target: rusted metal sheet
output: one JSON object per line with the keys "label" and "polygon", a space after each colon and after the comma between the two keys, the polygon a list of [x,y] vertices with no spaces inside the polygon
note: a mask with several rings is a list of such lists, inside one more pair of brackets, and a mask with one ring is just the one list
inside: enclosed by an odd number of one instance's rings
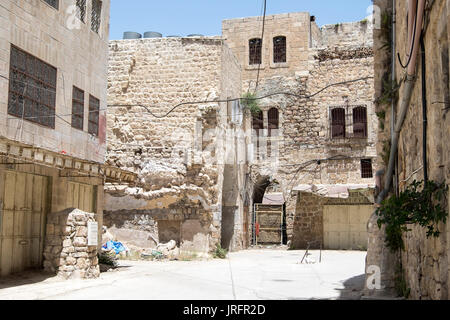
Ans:
{"label": "rusted metal sheet", "polygon": [[48,178],[36,175],[12,171],[6,171],[0,176],[1,182],[4,186],[2,193],[3,200],[0,213],[0,275],[3,276],[17,272],[21,272],[28,268],[40,267],[42,263],[42,257],[44,237],[45,218],[48,208],[47,202]]}

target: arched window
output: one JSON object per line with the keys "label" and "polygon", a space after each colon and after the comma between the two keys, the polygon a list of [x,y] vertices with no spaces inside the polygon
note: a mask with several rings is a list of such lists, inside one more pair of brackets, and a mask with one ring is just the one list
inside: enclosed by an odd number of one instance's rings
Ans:
{"label": "arched window", "polygon": [[354,137],[365,138],[367,137],[367,111],[366,107],[357,107],[353,109],[353,129]]}
{"label": "arched window", "polygon": [[278,36],[273,39],[274,45],[274,55],[273,53],[274,59],[274,63],[284,63],[287,61],[286,54],[287,50],[286,49],[286,37],[282,36]]}
{"label": "arched window", "polygon": [[258,133],[260,132],[258,130],[262,130],[264,127],[264,120],[263,113],[264,112],[260,111],[257,113],[253,114],[252,121],[252,125],[254,130],[257,130]]}
{"label": "arched window", "polygon": [[335,108],[331,110],[331,128],[332,138],[345,138],[345,109],[343,108]]}
{"label": "arched window", "polygon": [[272,136],[272,130],[278,130],[279,128],[279,112],[277,108],[271,108],[268,112],[268,122],[269,136]]}
{"label": "arched window", "polygon": [[262,40],[258,38],[254,38],[254,39],[249,40],[249,64],[252,65],[258,65],[262,63]]}

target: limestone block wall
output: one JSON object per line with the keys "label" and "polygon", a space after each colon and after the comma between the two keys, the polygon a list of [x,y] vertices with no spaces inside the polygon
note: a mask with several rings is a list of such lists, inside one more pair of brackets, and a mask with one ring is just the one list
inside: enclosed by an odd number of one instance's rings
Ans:
{"label": "limestone block wall", "polygon": [[[169,38],[110,41],[109,81],[108,146],[107,162],[139,174],[138,188],[124,188],[110,185],[107,189],[110,194],[105,203],[111,212],[127,209],[131,213],[135,210],[147,210],[156,213],[165,209],[167,214],[182,208],[195,208],[196,219],[201,220],[203,230],[211,230],[211,249],[220,238],[223,175],[226,159],[235,167],[242,151],[238,151],[236,144],[227,144],[227,130],[236,130],[240,125],[230,125],[230,104],[223,102],[213,102],[198,104],[183,104],[188,101],[212,101],[240,97],[241,87],[241,78],[240,66],[220,37],[203,38]],[[168,217],[158,216],[158,220],[167,220]]]}
{"label": "limestone block wall", "polygon": [[[447,102],[449,95],[448,78],[449,62],[448,58],[449,54],[449,8],[446,1],[437,1],[433,6],[429,16],[430,22],[425,38],[426,64],[427,71],[426,78],[428,109],[427,159],[429,179],[450,184],[450,151],[448,141],[450,137],[448,108],[446,104],[436,102]],[[412,232],[405,235],[406,248],[402,255],[402,262],[408,284],[411,289],[411,299],[448,299],[449,287],[449,248],[447,235],[444,231],[449,227],[441,224],[438,228],[443,232],[439,239],[427,239],[425,235],[426,230],[412,225]],[[404,189],[415,179],[419,181],[423,179],[422,145],[422,119],[421,59],[418,63],[418,74],[407,116],[400,136],[398,157],[399,161],[399,170],[400,189]],[[398,37],[397,44],[398,48],[406,48],[406,20],[399,19],[397,33]],[[399,2],[397,6],[398,15],[407,11],[406,4]],[[397,74],[398,79],[402,76],[400,67]],[[400,90],[399,102],[403,98]]]}
{"label": "limestone block wall", "polygon": [[[91,1],[87,1],[86,23],[82,23],[67,10],[75,2],[68,0],[60,0],[58,11],[44,1],[28,0],[21,1],[3,0],[0,10],[0,135],[16,141],[87,160],[103,163],[106,149],[105,140],[105,115],[106,103],[108,38],[110,0],[102,1],[102,10],[100,30],[98,34],[92,31],[90,26],[91,12]],[[55,113],[61,117],[55,117],[55,129],[44,127],[29,121],[23,121],[7,113],[10,64],[10,53],[12,44],[58,69],[57,70],[56,109]],[[72,103],[72,89],[74,85],[85,92],[84,130],[73,129],[71,125]],[[100,127],[98,138],[88,134],[88,114],[89,93],[100,100]]]}
{"label": "limestone block wall", "polygon": [[96,278],[100,275],[100,271],[98,263],[97,250],[97,246],[88,246],[88,222],[96,222],[94,213],[87,213],[77,209],[68,209],[57,213],[52,213],[47,216],[46,237],[44,252],[44,269],[49,272],[56,272],[58,275],[67,279],[76,278]]}

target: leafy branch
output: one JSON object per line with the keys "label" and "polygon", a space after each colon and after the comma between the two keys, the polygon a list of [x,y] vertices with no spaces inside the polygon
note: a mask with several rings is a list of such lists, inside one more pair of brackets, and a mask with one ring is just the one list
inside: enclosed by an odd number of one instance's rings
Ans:
{"label": "leafy branch", "polygon": [[258,102],[256,98],[256,95],[249,92],[245,94],[244,94],[242,98],[241,99],[241,105],[242,105],[244,109],[248,110],[254,115],[255,115],[261,112]]}
{"label": "leafy branch", "polygon": [[442,205],[442,201],[445,197],[449,187],[445,183],[439,184],[433,181],[423,182],[414,181],[408,188],[397,196],[393,196],[383,201],[381,207],[377,209],[376,213],[379,217],[377,222],[380,229],[382,225],[386,225],[386,244],[392,251],[403,250],[404,244],[402,236],[403,232],[412,231],[408,228],[408,224],[416,224],[427,229],[427,238],[440,236],[440,232],[437,225],[441,222],[446,223],[448,213]]}

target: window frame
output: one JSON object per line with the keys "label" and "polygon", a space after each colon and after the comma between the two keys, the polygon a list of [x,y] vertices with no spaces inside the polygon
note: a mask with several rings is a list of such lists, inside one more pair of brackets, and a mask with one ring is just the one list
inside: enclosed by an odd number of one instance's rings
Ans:
{"label": "window frame", "polygon": [[[59,0],[43,0],[45,3],[54,9],[59,11]],[[55,5],[54,5],[49,2],[54,1],[55,3]]]}
{"label": "window frame", "polygon": [[[357,106],[352,109],[352,117],[353,133],[353,137],[358,138],[368,138],[368,126],[367,107],[363,106]],[[363,125],[362,129],[362,134],[358,132],[361,131],[359,127],[357,126],[362,124]],[[355,121],[357,120],[363,120],[361,121]],[[364,111],[365,112],[360,112],[360,111]]]}
{"label": "window frame", "polygon": [[[89,107],[88,128],[88,133],[98,137],[99,135],[100,104],[100,100],[94,96],[90,94],[89,97]],[[96,105],[93,105],[93,102],[96,102]],[[93,109],[96,108],[98,109]]]}
{"label": "window frame", "polygon": [[[361,178],[364,179],[369,179],[373,178],[373,164],[372,159],[361,159],[360,165],[361,163]],[[369,167],[370,165],[370,169]]]}
{"label": "window frame", "polygon": [[[100,31],[102,23],[102,16],[103,2],[100,0],[92,0],[91,15],[91,30],[96,33],[100,35]],[[98,19],[97,23],[94,24],[94,20],[97,15]],[[95,11],[98,6],[99,9],[99,13],[98,11],[98,15],[96,11]],[[95,6],[95,4],[100,4],[97,6]],[[95,27],[96,25],[96,29],[94,29]]]}
{"label": "window frame", "polygon": [[[84,129],[84,112],[85,92],[77,87],[73,85],[72,98],[72,119],[71,124],[73,129],[74,128],[83,131]],[[79,100],[74,96],[77,91],[83,95],[83,100]],[[79,110],[75,110],[75,107],[78,103],[78,106],[82,106],[82,112],[80,113],[76,112]],[[74,124],[76,118],[80,119],[81,121],[81,127]]]}
{"label": "window frame", "polygon": [[[86,23],[87,13],[87,0],[76,0],[75,4],[76,8],[76,16],[81,22]],[[83,6],[81,6],[85,9],[83,11],[80,5],[80,1]]]}
{"label": "window frame", "polygon": [[[346,109],[343,107],[332,107],[330,111],[331,135],[331,139],[344,139],[347,137],[346,130]],[[338,112],[336,111],[343,112],[343,117],[341,118],[335,118],[334,115]],[[335,134],[335,128],[337,128],[338,127],[342,127],[343,129],[338,132],[342,131],[342,134]]]}
{"label": "window frame", "polygon": [[[287,63],[287,37],[285,36],[276,36],[272,38],[273,44],[273,63],[276,64],[282,64]],[[280,48],[280,43],[279,45],[276,41],[279,40],[283,40],[284,42],[284,47]],[[285,58],[279,61],[277,59],[280,55]],[[281,55],[280,53],[281,50]]]}
{"label": "window frame", "polygon": [[[57,68],[18,47],[11,44],[8,96],[7,112],[8,114],[34,123],[50,129],[55,129],[56,104],[57,86]],[[12,102],[15,96],[19,105],[22,99],[22,110],[19,112],[14,112]],[[14,82],[18,83],[22,83],[23,89],[22,93],[15,90]],[[23,71],[19,65],[14,63],[21,59],[20,55],[22,55],[23,62],[25,66]],[[26,69],[30,64],[34,70]],[[16,51],[18,56],[13,56]],[[33,72],[39,72],[39,74],[33,74]],[[29,105],[29,110],[26,109]]]}
{"label": "window frame", "polygon": [[[278,109],[279,108],[273,107],[268,110],[268,133],[269,137],[272,137],[272,130],[279,130],[280,122],[280,113]],[[275,117],[275,113],[276,111],[276,115]],[[275,121],[276,119],[276,123]]]}
{"label": "window frame", "polygon": [[[248,55],[249,61],[249,66],[257,66],[262,64],[263,60],[262,58],[263,54],[263,49],[262,44],[263,42],[261,38],[252,38],[248,40],[249,52],[249,57]],[[258,41],[260,42],[253,45],[252,46],[252,41]],[[259,56],[259,61],[258,59]]]}

